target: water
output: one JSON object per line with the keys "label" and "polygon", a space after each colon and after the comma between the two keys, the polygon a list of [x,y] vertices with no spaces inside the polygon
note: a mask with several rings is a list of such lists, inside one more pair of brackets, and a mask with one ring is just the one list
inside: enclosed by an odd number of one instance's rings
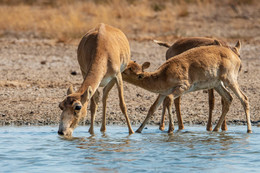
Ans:
{"label": "water", "polygon": [[246,126],[229,126],[229,131],[216,133],[206,131],[205,127],[199,126],[186,127],[184,131],[175,131],[172,135],[159,131],[157,126],[148,126],[148,129],[144,129],[142,134],[138,134],[128,135],[128,131],[126,126],[107,126],[107,133],[100,133],[97,126],[94,137],[87,133],[88,127],[80,126],[74,132],[74,138],[69,140],[58,136],[57,131],[58,127],[48,126],[30,126],[28,127],[0,127],[0,172],[95,172],[196,172],[259,172],[260,164],[260,128],[253,127],[253,134],[246,134]]}

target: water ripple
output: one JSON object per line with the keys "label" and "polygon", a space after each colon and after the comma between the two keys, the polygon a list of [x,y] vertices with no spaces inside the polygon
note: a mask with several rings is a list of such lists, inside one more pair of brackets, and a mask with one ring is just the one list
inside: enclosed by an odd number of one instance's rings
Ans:
{"label": "water ripple", "polygon": [[157,172],[222,172],[226,171],[239,172],[252,171],[257,173],[260,163],[260,146],[259,142],[260,138],[260,128],[255,127],[253,135],[244,133],[245,126],[237,126],[229,127],[229,132],[206,132],[204,127],[199,126],[189,127],[182,131],[177,131],[170,135],[164,132],[160,132],[156,127],[145,129],[144,133],[129,135],[126,131],[125,127],[115,126],[110,126],[105,134],[95,130],[95,135],[91,135],[87,133],[88,127],[79,127],[75,130],[73,138],[67,139],[60,137],[56,134],[57,128],[48,126],[36,127],[0,127],[0,166],[2,172],[43,172],[47,171],[56,172]]}

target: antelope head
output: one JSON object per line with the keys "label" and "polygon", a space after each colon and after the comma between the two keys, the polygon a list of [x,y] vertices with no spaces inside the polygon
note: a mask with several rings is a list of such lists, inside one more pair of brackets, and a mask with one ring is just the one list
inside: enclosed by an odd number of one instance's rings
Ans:
{"label": "antelope head", "polygon": [[144,76],[144,70],[150,67],[150,62],[145,62],[141,65],[140,65],[134,61],[130,61],[126,69],[122,72],[122,76],[123,80],[127,81],[128,82],[133,83],[138,80],[142,79]]}
{"label": "antelope head", "polygon": [[73,131],[76,127],[80,120],[86,116],[87,110],[87,104],[89,101],[92,94],[92,90],[90,86],[83,94],[75,92],[74,92],[72,86],[68,89],[67,93],[67,97],[59,104],[59,106],[62,111],[60,118],[60,120],[58,134],[64,136],[68,136],[68,137],[72,135]]}

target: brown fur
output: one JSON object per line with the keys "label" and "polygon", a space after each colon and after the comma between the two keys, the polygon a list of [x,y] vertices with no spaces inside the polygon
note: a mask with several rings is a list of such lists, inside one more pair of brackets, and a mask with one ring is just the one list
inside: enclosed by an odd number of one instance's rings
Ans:
{"label": "brown fur", "polygon": [[161,46],[163,46],[169,48],[166,53],[166,58],[168,59],[172,57],[180,54],[188,50],[196,47],[205,46],[216,45],[220,45],[229,48],[233,51],[238,55],[239,55],[239,53],[235,48],[231,47],[225,42],[221,40],[213,38],[201,37],[189,37],[187,38],[182,38],[177,40],[171,47],[169,43],[168,43],[156,40],[154,40],[154,42]]}
{"label": "brown fur", "polygon": [[[61,115],[61,119],[58,134],[70,136],[81,118],[86,117],[86,111],[89,100],[91,102],[91,124],[89,132],[93,134],[94,132],[93,126],[94,126],[95,113],[96,113],[99,95],[98,91],[98,87],[104,87],[104,92],[102,100],[103,102],[103,118],[101,131],[105,131],[106,105],[107,95],[116,82],[119,93],[120,107],[126,119],[128,125],[129,133],[132,135],[133,131],[126,111],[126,107],[123,96],[123,85],[121,73],[126,67],[130,59],[130,52],[129,43],[125,35],[120,30],[108,25],[102,24],[89,31],[82,39],[79,44],[77,54],[80,67],[84,80],[81,86],[77,92],[74,92],[70,87],[68,91],[68,95],[63,102],[61,102],[60,106],[63,111]],[[80,108],[78,107],[83,107],[79,110],[75,110]]]}
{"label": "brown fur", "polygon": [[[142,124],[138,129],[137,132],[141,132],[148,120],[165,98],[167,96],[171,94],[175,99],[186,93],[206,89],[210,89],[214,88],[221,96],[223,98],[224,104],[222,104],[222,114],[214,130],[214,131],[218,131],[220,126],[223,122],[228,111],[232,101],[232,97],[225,87],[226,86],[230,88],[240,100],[244,108],[247,121],[247,131],[252,133],[249,110],[249,103],[247,98],[240,89],[237,80],[239,70],[241,62],[240,58],[232,51],[228,48],[221,46],[203,46],[201,47],[193,48],[168,60],[163,64],[154,72],[143,72],[144,67],[132,61],[129,63],[127,68],[123,73],[124,80],[141,87],[152,92],[159,93],[159,95],[157,99],[151,107],[146,118]],[[173,131],[172,115],[169,116],[170,121],[169,132]],[[239,52],[240,45],[236,48]],[[146,61],[143,65],[148,63]]]}
{"label": "brown fur", "polygon": [[[188,50],[196,47],[205,46],[216,45],[223,46],[229,48],[234,51],[238,56],[239,54],[236,49],[229,46],[223,41],[212,38],[200,37],[190,37],[188,38],[182,38],[177,40],[171,47],[169,43],[155,40],[153,41],[161,46],[163,46],[169,48],[166,53],[166,60],[167,60]],[[209,89],[211,90],[208,90],[209,100],[209,117],[206,130],[211,131],[212,129],[212,114],[214,107],[214,101],[215,101],[214,97],[214,93],[213,89]],[[168,96],[167,97],[164,101],[163,106],[162,116],[159,128],[160,130],[164,130],[165,127],[164,122],[166,110],[166,105],[170,106],[169,102],[170,103],[173,103],[172,98],[173,97]],[[174,102],[175,104],[176,112],[178,121],[179,129],[179,130],[184,129],[184,127],[181,115],[180,108],[180,99],[182,98],[176,98]],[[226,120],[225,119],[222,125],[222,130],[225,131],[227,130]]]}

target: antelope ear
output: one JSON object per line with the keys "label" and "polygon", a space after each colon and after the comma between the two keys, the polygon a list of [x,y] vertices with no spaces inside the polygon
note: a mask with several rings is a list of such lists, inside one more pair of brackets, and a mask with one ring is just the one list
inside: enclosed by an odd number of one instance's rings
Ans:
{"label": "antelope ear", "polygon": [[235,46],[235,47],[237,50],[239,52],[241,48],[241,42],[238,40]]}
{"label": "antelope ear", "polygon": [[68,89],[67,91],[67,95],[69,95],[75,92],[74,91],[72,84]]}
{"label": "antelope ear", "polygon": [[144,62],[142,65],[142,71],[143,71],[148,68],[150,67],[150,62]]}
{"label": "antelope ear", "polygon": [[90,100],[93,93],[92,87],[90,85],[83,95],[81,95],[81,102],[84,103],[85,103],[85,102]]}
{"label": "antelope ear", "polygon": [[222,45],[218,40],[214,40],[214,44],[217,45],[222,46]]}
{"label": "antelope ear", "polygon": [[59,107],[62,111],[64,108],[64,102],[62,102],[59,104]]}

